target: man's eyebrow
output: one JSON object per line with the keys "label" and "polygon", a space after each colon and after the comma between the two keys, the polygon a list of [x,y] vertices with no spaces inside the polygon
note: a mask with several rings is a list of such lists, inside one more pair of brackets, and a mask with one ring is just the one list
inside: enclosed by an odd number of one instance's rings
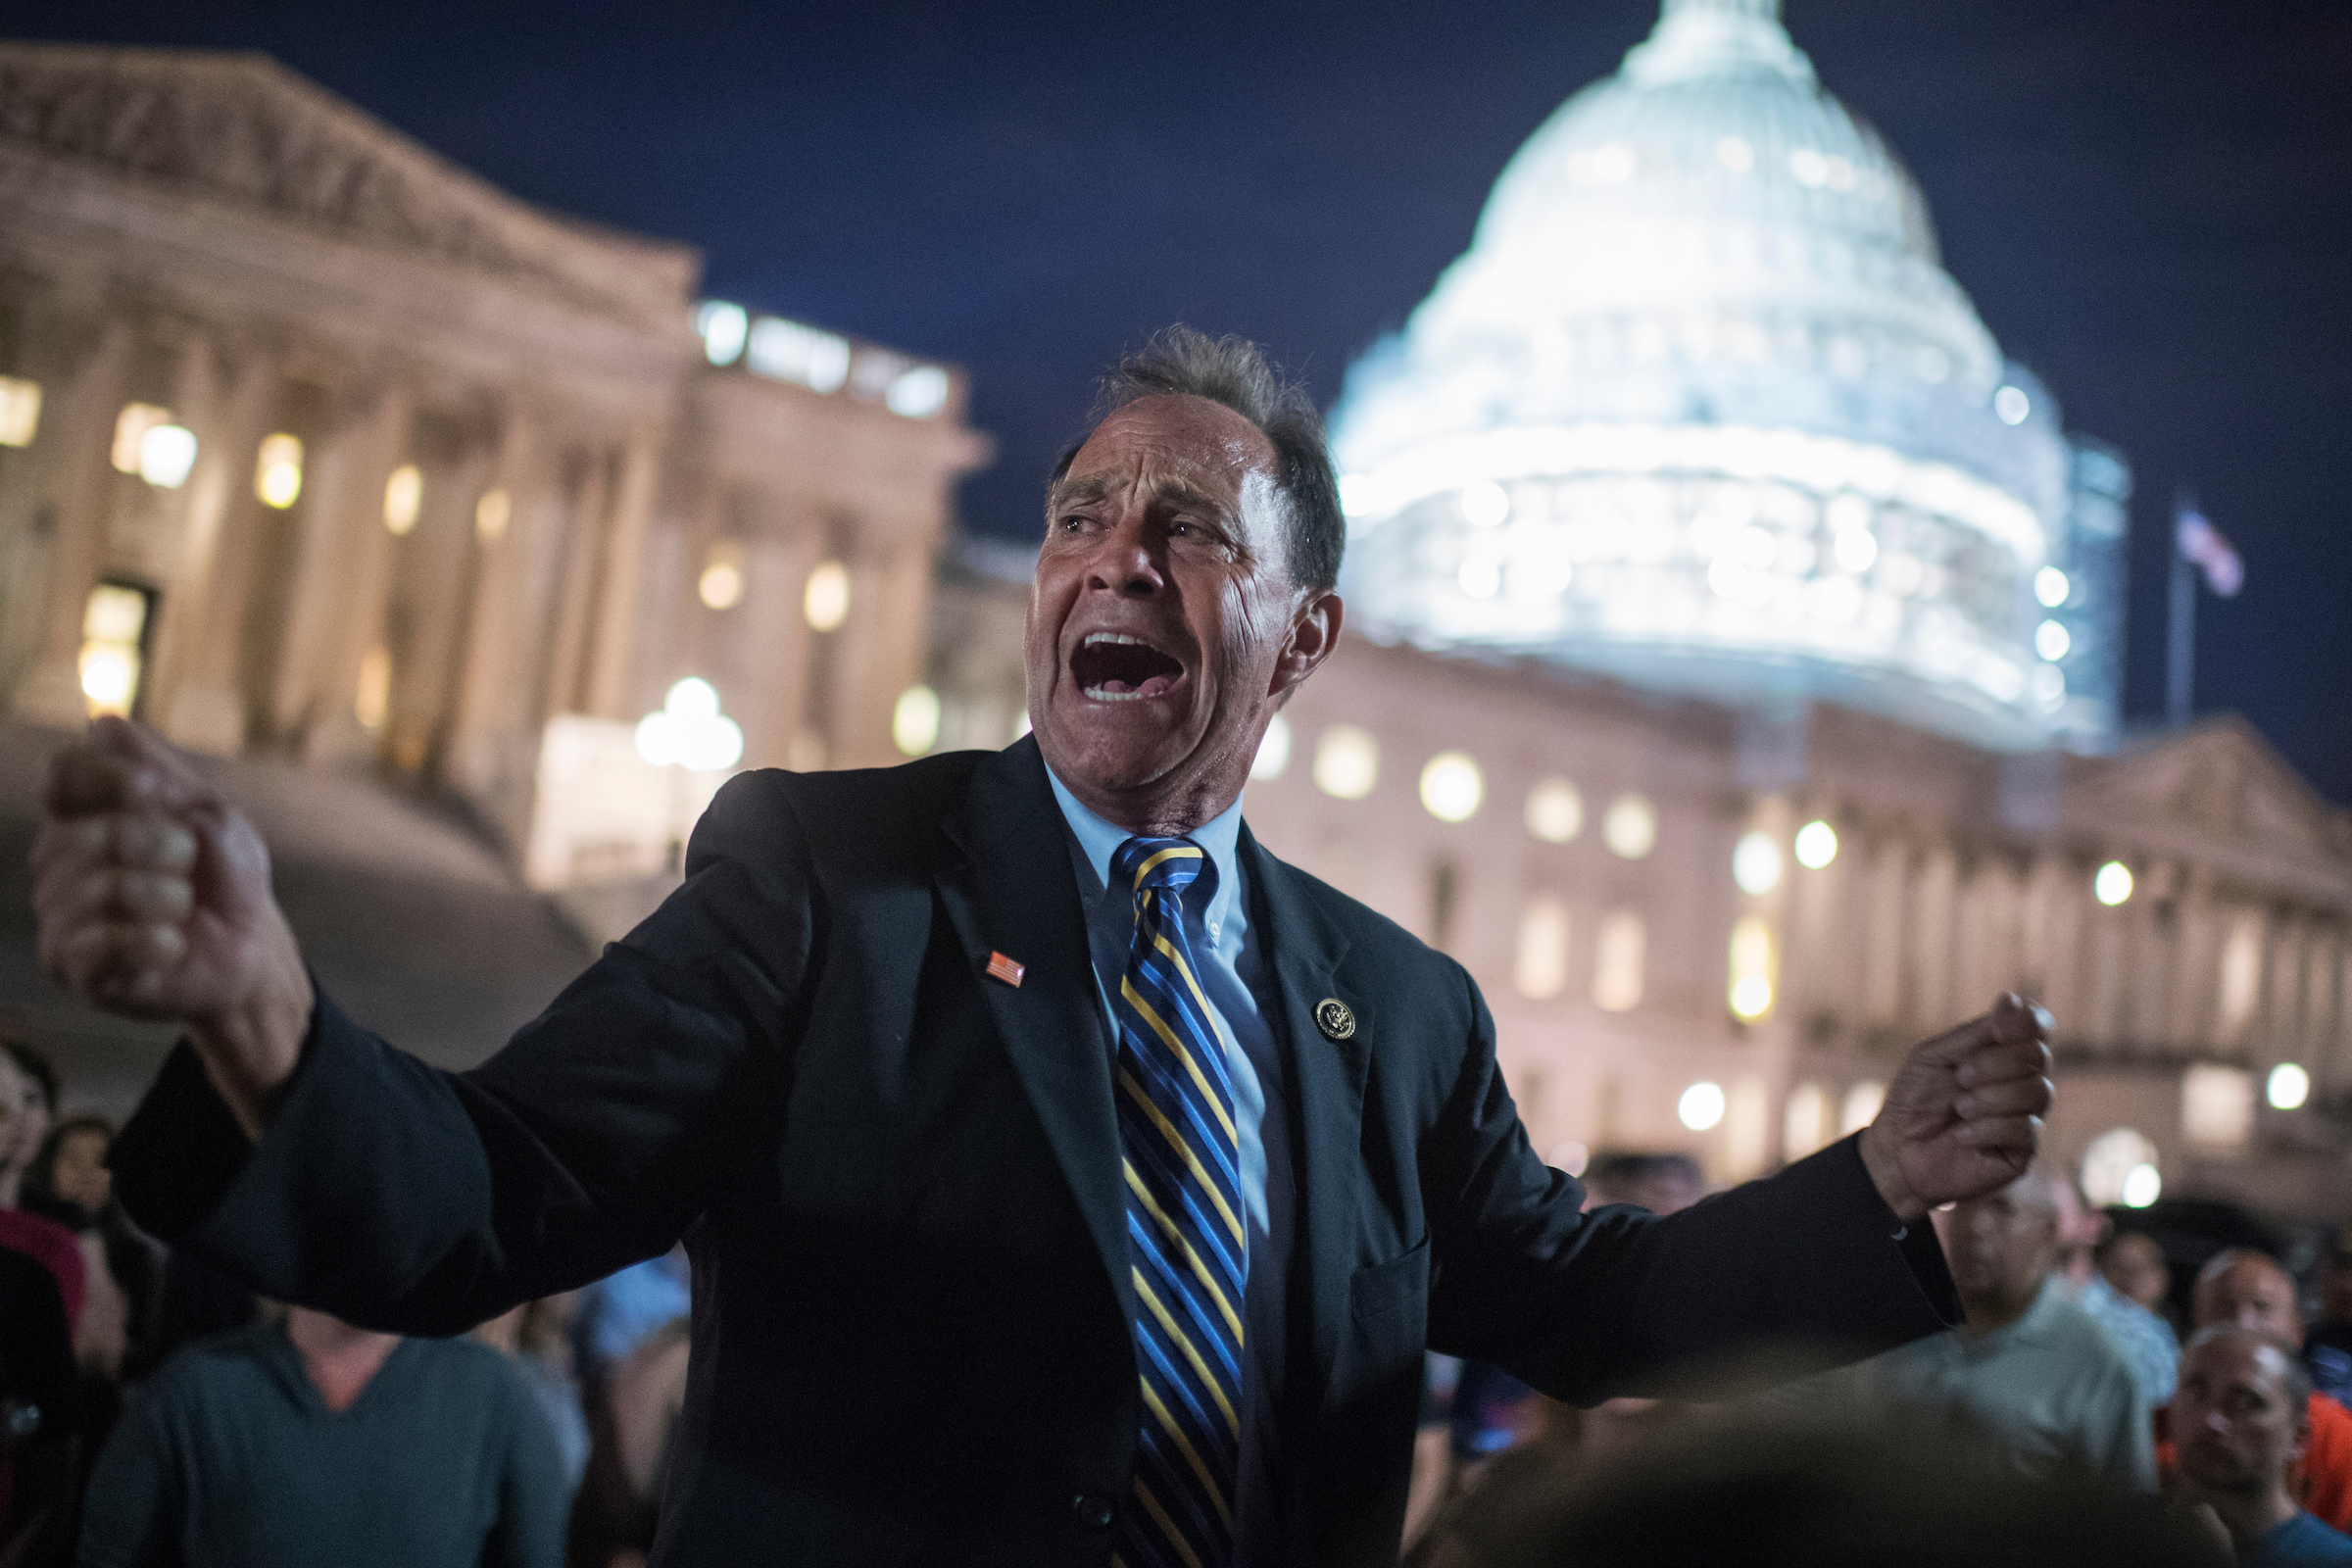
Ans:
{"label": "man's eyebrow", "polygon": [[[1173,508],[1202,512],[1222,521],[1230,515],[1233,509],[1205,491],[1181,479],[1163,478],[1152,483],[1150,490],[1151,504],[1155,508]],[[1065,479],[1054,486],[1050,496],[1050,505],[1081,504],[1098,500],[1122,486],[1118,479],[1103,474],[1074,479]]]}

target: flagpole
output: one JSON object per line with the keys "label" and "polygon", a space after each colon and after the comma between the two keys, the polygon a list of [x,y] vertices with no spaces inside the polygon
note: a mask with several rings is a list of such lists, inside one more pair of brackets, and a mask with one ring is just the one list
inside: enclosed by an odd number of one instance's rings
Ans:
{"label": "flagpole", "polygon": [[2170,598],[2168,621],[2166,710],[2168,722],[2173,727],[2184,726],[2191,717],[2193,679],[2195,589],[2194,571],[2181,545],[2180,522],[2194,508],[2194,501],[2184,490],[2178,495],[2170,544]]}

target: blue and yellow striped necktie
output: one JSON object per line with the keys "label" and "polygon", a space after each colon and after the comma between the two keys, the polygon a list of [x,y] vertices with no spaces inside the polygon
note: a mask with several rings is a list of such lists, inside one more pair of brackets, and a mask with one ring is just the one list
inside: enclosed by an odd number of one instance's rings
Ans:
{"label": "blue and yellow striped necktie", "polygon": [[1121,1137],[1144,1415],[1131,1501],[1121,1512],[1115,1562],[1123,1568],[1229,1568],[1234,1561],[1232,1505],[1239,1460],[1244,1292],[1249,1262],[1231,1077],[1186,930],[1182,894],[1199,879],[1213,887],[1214,867],[1190,838],[1127,839],[1113,856],[1111,878],[1132,888],[1135,922],[1113,1010],[1119,1034],[1115,1097]]}

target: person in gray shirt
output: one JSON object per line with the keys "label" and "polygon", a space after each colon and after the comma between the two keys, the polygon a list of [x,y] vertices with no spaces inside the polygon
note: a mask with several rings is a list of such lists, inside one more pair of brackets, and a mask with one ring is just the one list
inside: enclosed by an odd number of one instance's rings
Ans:
{"label": "person in gray shirt", "polygon": [[359,1329],[298,1306],[281,1322],[266,1322],[183,1347],[138,1391],[101,1452],[90,1481],[78,1560],[82,1568],[562,1568],[569,1493],[547,1420],[517,1372],[496,1351],[472,1341],[404,1339]]}

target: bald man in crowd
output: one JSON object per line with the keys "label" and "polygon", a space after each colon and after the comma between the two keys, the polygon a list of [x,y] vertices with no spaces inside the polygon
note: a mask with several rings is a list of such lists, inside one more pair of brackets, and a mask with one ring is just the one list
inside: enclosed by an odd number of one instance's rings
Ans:
{"label": "bald man in crowd", "polygon": [[2150,1412],[2123,1353],[2080,1305],[2056,1266],[2060,1250],[2060,1200],[2054,1180],[2035,1169],[1995,1193],[1958,1203],[1937,1218],[1937,1230],[1966,1316],[1961,1326],[1809,1381],[1788,1396],[1766,1396],[1775,1404],[1792,1396],[1849,1404],[1862,1414],[1904,1409],[1973,1446],[1987,1443],[2021,1474],[2055,1481],[2100,1479],[2145,1493],[2157,1488]]}
{"label": "bald man in crowd", "polygon": [[[2299,1347],[2305,1336],[2293,1279],[2277,1259],[2251,1249],[2230,1249],[2218,1253],[2200,1269],[2193,1295],[2194,1330],[2230,1325]],[[2310,1433],[2291,1482],[2301,1506],[2337,1531],[2352,1531],[2352,1413],[2304,1384]],[[2167,1475],[2173,1473],[2180,1432],[2179,1411],[2173,1411],[2171,1439],[2159,1453]]]}
{"label": "bald man in crowd", "polygon": [[2211,1507],[2229,1532],[2242,1568],[2325,1568],[2352,1563],[2352,1541],[2297,1504],[2292,1474],[2309,1442],[2311,1390],[2294,1344],[2250,1328],[2223,1321],[2198,1331],[2183,1353],[2179,1390],[2171,1407],[2180,1459],[2168,1490],[2179,1499]]}

